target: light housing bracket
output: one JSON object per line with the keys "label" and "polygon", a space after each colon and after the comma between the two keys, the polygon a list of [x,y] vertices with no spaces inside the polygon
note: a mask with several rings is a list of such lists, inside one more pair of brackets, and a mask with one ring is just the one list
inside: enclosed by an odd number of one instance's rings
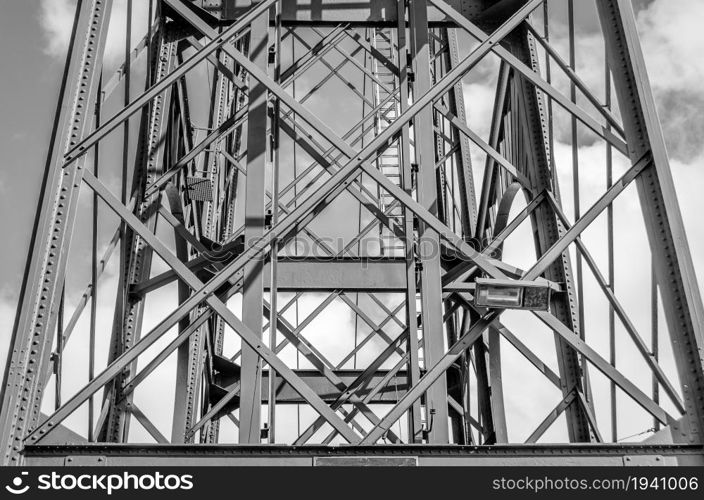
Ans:
{"label": "light housing bracket", "polygon": [[477,278],[476,283],[474,302],[476,306],[490,308],[514,309],[550,311],[550,300],[552,288],[549,282],[544,280],[539,281],[507,280],[484,278]]}

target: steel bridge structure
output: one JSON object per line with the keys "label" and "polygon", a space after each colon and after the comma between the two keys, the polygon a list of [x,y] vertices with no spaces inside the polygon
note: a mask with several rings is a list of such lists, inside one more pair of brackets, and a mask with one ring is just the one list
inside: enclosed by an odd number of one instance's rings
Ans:
{"label": "steel bridge structure", "polygon": [[[126,1],[126,24],[110,0],[79,0],[75,17],[3,385],[0,436],[3,465],[383,464],[387,465],[704,464],[704,312],[630,0],[150,0]],[[105,52],[119,29],[125,45],[117,64]],[[147,4],[146,20],[133,14]]]}

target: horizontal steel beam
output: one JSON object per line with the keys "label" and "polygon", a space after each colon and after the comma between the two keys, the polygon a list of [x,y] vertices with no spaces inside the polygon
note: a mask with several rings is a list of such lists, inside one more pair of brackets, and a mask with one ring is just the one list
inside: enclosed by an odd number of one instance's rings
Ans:
{"label": "horizontal steel beam", "polygon": [[[312,258],[288,259],[284,258],[277,261],[277,290],[282,291],[329,291],[338,290],[368,292],[405,292],[406,284],[406,263],[404,259],[387,258],[383,259],[361,259],[347,258],[324,259]],[[264,273],[269,272],[269,263],[266,263]]]}
{"label": "horizontal steel beam", "polygon": [[[315,369],[298,369],[293,372],[317,393],[322,400],[329,404],[335,402],[340,394],[340,390],[325,376]],[[404,395],[407,390],[408,377],[405,371],[396,371],[382,388],[365,403],[371,404],[376,403],[396,403],[400,397]],[[276,377],[276,404],[307,404],[293,388],[280,377]],[[357,397],[363,398],[374,389],[383,380],[387,377],[388,370],[377,370],[363,387],[356,390]],[[334,370],[333,372],[348,388],[364,372],[359,369],[354,370]],[[269,400],[268,382],[269,370],[267,369],[262,371],[262,403],[267,404]]]}
{"label": "horizontal steel beam", "polygon": [[224,466],[249,465],[275,465],[312,466],[316,457],[417,457],[419,466],[441,466],[510,465],[577,466],[581,465],[618,466],[649,463],[653,465],[704,465],[704,448],[700,445],[648,445],[628,444],[542,445],[538,444],[522,445],[469,446],[453,445],[386,445],[343,447],[311,445],[305,446],[267,445],[150,445],[91,444],[79,446],[53,446],[31,445],[24,448],[25,462],[28,466],[61,466],[79,463],[114,466],[178,466],[219,465]]}
{"label": "horizontal steel beam", "polygon": [[[387,258],[381,259],[332,258],[284,258],[277,259],[277,290],[285,292],[291,291],[314,292],[341,290],[345,291],[374,292],[404,292],[406,280],[406,262],[402,259]],[[145,293],[166,285],[178,279],[177,272],[170,270],[134,286],[132,293]],[[214,263],[203,258],[197,258],[185,264],[194,272],[199,273]],[[265,275],[270,273],[270,262],[265,262],[264,270]],[[238,273],[236,283],[241,286],[242,274]],[[264,283],[264,289],[269,290],[270,283]]]}
{"label": "horizontal steel beam", "polygon": [[[349,23],[357,25],[380,25],[397,27],[397,0],[327,0],[323,2],[315,0],[298,0],[296,1],[282,2],[281,23],[288,26],[305,25],[319,25],[326,26],[341,23]],[[197,0],[192,4],[203,9],[203,14],[207,13],[223,21],[232,21],[237,19],[250,9],[255,2],[251,0]],[[450,3],[464,15],[473,20],[481,20],[485,13],[492,15],[486,7],[492,3],[485,0],[451,0]],[[437,9],[431,8],[428,11],[428,20],[430,27],[452,25],[452,20]]]}

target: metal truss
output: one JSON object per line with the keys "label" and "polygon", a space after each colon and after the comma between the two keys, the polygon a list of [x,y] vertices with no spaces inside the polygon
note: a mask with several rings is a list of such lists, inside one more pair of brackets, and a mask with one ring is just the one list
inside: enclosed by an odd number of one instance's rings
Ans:
{"label": "metal truss", "polygon": [[[586,1],[600,23],[604,49],[601,86],[578,70],[577,14],[573,0],[386,0],[375,2],[262,0],[247,6],[235,1],[150,0],[144,38],[133,48],[128,20],[124,63],[114,68],[103,58],[112,10],[112,0],[79,0],[3,388],[0,430],[4,464],[89,464],[107,457],[109,464],[272,463],[319,465],[328,460],[375,457],[390,466],[414,456],[414,464],[702,464],[704,423],[703,318],[702,304],[629,0]],[[518,310],[480,304],[478,287],[485,282],[550,289],[547,307]],[[641,215],[642,249],[621,241],[620,202]],[[495,87],[490,116],[478,117],[486,105],[468,97],[465,89],[480,80]],[[631,282],[617,275],[624,249],[648,265]],[[580,147],[586,144],[603,150],[603,161],[584,160]],[[78,258],[82,245],[90,246],[90,265]],[[585,189],[584,178],[599,179],[599,189]],[[516,248],[529,264],[515,265]],[[81,202],[80,192],[90,192],[92,203]]]}

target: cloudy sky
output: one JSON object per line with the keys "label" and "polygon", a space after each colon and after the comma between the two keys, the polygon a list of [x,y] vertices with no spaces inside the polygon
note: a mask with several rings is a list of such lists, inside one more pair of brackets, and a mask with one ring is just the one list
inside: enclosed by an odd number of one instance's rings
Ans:
{"label": "cloudy sky", "polygon": [[[40,183],[73,14],[74,0],[3,0],[0,18],[0,62],[4,69],[0,74],[0,144],[4,153],[0,173],[0,223],[5,241],[0,262],[0,360],[5,359]],[[704,206],[699,190],[704,184],[704,116],[701,112],[704,106],[704,58],[700,57],[704,46],[704,32],[698,24],[704,17],[704,2],[697,0],[634,0],[646,59],[670,154],[672,168],[698,275],[704,274],[704,229],[698,217]],[[464,83],[470,125],[485,137],[493,92],[492,62],[488,63]],[[602,79],[598,27],[588,13],[578,20],[579,35],[578,70],[584,79],[598,89]],[[124,29],[124,0],[115,0],[116,9],[106,56],[109,65],[118,64],[123,43],[120,34]],[[583,161],[601,165],[604,147],[584,135],[579,153]],[[597,194],[603,181],[587,172],[584,177],[584,204]],[[557,161],[569,166],[570,152],[565,139],[562,143],[558,128]],[[522,256],[508,245],[506,257],[520,263]],[[135,20],[144,18],[144,2],[136,1]],[[565,45],[564,32],[555,32],[556,45]],[[135,21],[134,41],[141,37],[141,24]],[[566,195],[566,211],[571,215],[571,197]],[[560,177],[569,190],[570,174]],[[512,404],[517,411],[523,402],[515,400]],[[632,215],[625,206],[625,218]]]}

